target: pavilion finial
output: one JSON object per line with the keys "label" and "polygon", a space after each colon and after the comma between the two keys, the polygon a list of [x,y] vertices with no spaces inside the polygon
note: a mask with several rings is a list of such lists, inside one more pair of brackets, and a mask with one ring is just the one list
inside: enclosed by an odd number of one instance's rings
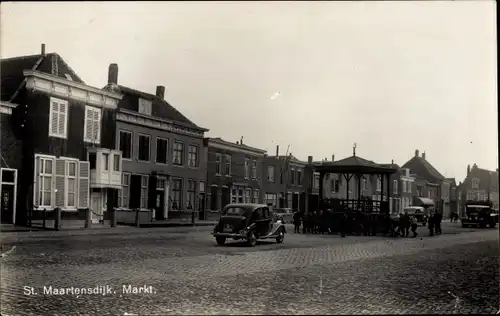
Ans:
{"label": "pavilion finial", "polygon": [[353,148],[353,156],[356,156],[356,143],[354,143]]}

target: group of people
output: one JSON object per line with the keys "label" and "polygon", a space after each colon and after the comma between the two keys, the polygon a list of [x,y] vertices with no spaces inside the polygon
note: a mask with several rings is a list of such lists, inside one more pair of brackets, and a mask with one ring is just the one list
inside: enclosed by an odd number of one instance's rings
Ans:
{"label": "group of people", "polygon": [[298,211],[294,212],[293,216],[294,232],[296,233],[300,233],[300,227],[302,226],[302,234],[310,233],[317,234],[321,234],[329,232],[328,225],[329,220],[331,216],[331,210],[317,210],[319,211],[307,212],[302,212]]}

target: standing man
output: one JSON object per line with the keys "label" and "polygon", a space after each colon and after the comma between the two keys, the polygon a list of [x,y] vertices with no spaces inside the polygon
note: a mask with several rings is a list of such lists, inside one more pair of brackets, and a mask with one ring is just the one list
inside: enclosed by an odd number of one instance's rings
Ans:
{"label": "standing man", "polygon": [[298,211],[296,211],[293,215],[294,233],[300,233],[301,215],[302,214]]}
{"label": "standing man", "polygon": [[411,224],[410,222],[410,218],[407,211],[405,211],[402,217],[402,226],[403,230],[402,234],[404,237],[408,237],[409,235],[409,229]]}
{"label": "standing man", "polygon": [[432,210],[429,214],[428,221],[427,226],[428,224],[429,234],[430,236],[434,236],[435,222],[435,215],[433,211]]}
{"label": "standing man", "polygon": [[435,218],[436,216],[435,220],[436,234],[441,234],[441,230],[442,214],[439,210],[437,213],[436,211]]}

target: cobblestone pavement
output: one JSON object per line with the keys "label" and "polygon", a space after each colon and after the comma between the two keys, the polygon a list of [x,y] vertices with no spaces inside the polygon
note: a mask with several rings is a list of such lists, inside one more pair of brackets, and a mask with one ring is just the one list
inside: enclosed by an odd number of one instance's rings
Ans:
{"label": "cobblestone pavement", "polygon": [[[64,315],[69,314],[94,315],[135,313],[142,314],[294,314],[410,313],[493,313],[499,308],[498,293],[498,231],[486,230],[412,239],[389,239],[381,237],[348,237],[287,234],[285,244],[265,243],[252,248],[230,245],[218,248],[207,231],[149,230],[132,234],[51,236],[2,241],[4,250],[16,246],[13,251],[1,259],[1,315]],[[43,287],[95,287],[99,285],[112,287],[110,295],[44,295]],[[152,285],[151,293],[131,294],[123,292],[123,285]],[[34,289],[39,295],[24,295],[24,286]]]}

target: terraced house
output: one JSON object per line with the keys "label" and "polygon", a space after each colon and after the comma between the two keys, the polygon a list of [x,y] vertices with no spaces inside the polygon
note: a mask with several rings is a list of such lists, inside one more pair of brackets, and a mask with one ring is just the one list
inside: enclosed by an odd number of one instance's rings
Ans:
{"label": "terraced house", "polygon": [[140,91],[118,84],[118,65],[110,64],[108,71],[108,83],[104,90],[119,93],[124,96],[118,105],[116,117],[116,136],[113,141],[121,152],[123,157],[123,172],[121,180],[122,189],[119,194],[118,204],[121,209],[143,209],[154,210],[153,219],[160,220],[183,216],[194,211],[204,209],[205,197],[205,191],[206,163],[203,144],[204,133],[209,130],[195,124],[165,100],[165,86],[157,86],[155,94]]}
{"label": "terraced house", "polygon": [[267,151],[249,146],[243,143],[243,136],[240,141],[233,143],[224,140],[220,138],[206,138],[204,142],[207,152],[207,184],[209,188],[207,203],[208,208],[213,211],[220,210],[230,203],[263,203],[262,190],[262,174],[263,160]]}
{"label": "terraced house", "polygon": [[[494,208],[499,209],[499,177],[498,168],[496,171],[492,171],[478,167],[477,164],[472,164],[472,169],[470,165],[467,166],[467,175],[463,182],[459,184],[458,189],[461,202],[474,201],[486,201],[490,200],[492,203]],[[464,212],[464,205],[460,204],[460,211]]]}
{"label": "terraced house", "polygon": [[[108,91],[86,85],[83,81],[57,53],[45,54],[45,45],[42,44],[41,54],[4,59],[1,64],[2,98],[2,112],[10,112],[9,118],[2,119],[2,160],[7,169],[2,170],[2,182],[16,183],[16,199],[13,203],[9,201],[9,193],[5,204],[12,208],[12,221],[21,225],[27,223],[29,210],[40,211],[50,211],[59,208],[63,210],[63,218],[78,217],[78,212],[91,206],[89,194],[91,190],[113,202],[120,187],[121,169],[121,155],[119,151],[114,150],[115,112],[121,95],[115,92]],[[97,159],[89,162],[88,157],[93,153]],[[104,214],[100,214],[93,220],[100,221]],[[108,165],[108,169],[98,168]],[[109,203],[108,208],[113,207],[113,203]]]}

